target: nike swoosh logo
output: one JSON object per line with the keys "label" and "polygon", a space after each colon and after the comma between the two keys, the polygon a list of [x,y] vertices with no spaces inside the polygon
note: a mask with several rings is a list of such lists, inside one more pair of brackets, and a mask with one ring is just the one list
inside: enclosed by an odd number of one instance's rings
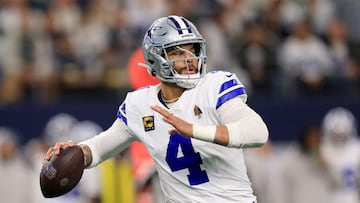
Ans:
{"label": "nike swoosh logo", "polygon": [[234,74],[229,72],[227,74],[226,72],[226,77],[230,77]]}

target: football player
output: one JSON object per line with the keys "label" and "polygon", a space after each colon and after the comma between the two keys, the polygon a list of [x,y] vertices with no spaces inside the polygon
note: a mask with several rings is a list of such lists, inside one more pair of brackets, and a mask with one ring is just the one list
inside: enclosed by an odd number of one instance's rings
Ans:
{"label": "football player", "polygon": [[[240,82],[235,74],[223,71],[206,72],[206,42],[193,23],[181,16],[168,16],[157,19],[150,27],[145,34],[142,46],[148,72],[160,79],[161,84],[153,86],[149,86],[129,93],[119,108],[116,119],[110,128],[91,139],[78,143],[83,149],[85,156],[85,165],[89,168],[95,166],[125,149],[135,140],[144,143],[155,162],[164,196],[166,202],[218,202],[255,203],[256,201],[247,173],[242,148],[262,146],[268,140],[268,129],[261,116],[246,104],[247,96],[244,85]],[[49,160],[52,153],[59,154],[61,147],[73,145],[72,141],[58,143],[49,149],[44,159]]]}
{"label": "football player", "polygon": [[342,107],[336,107],[328,111],[324,117],[322,126],[324,135],[324,141],[321,146],[321,151],[332,182],[333,195],[334,195],[333,199],[335,203],[339,202],[346,203],[356,203],[360,202],[359,193],[360,159],[360,144],[357,133],[356,124],[356,120],[351,111]]}

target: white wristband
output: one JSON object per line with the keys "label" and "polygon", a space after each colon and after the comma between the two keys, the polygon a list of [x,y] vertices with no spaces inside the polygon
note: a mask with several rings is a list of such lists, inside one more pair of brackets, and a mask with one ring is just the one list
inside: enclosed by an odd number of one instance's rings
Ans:
{"label": "white wristband", "polygon": [[193,138],[209,142],[214,142],[216,133],[216,126],[201,126],[193,125]]}

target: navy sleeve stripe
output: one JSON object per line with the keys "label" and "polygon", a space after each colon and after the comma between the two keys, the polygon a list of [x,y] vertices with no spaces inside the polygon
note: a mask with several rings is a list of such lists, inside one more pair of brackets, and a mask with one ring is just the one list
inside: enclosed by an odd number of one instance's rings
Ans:
{"label": "navy sleeve stripe", "polygon": [[123,103],[120,108],[122,112],[123,111],[125,115],[126,113],[126,105],[127,104]]}
{"label": "navy sleeve stripe", "polygon": [[239,85],[238,81],[234,79],[229,81],[228,81],[224,83],[221,85],[219,93],[221,94],[221,93],[230,88],[234,86]]}
{"label": "navy sleeve stripe", "polygon": [[126,105],[124,102],[120,107],[120,108],[117,114],[117,117],[120,119],[127,125],[127,118],[122,114],[126,114]]}
{"label": "navy sleeve stripe", "polygon": [[229,100],[237,96],[244,94],[246,94],[245,88],[244,87],[240,87],[240,88],[235,89],[225,94],[219,98],[216,105],[216,109],[217,109],[223,104]]}
{"label": "navy sleeve stripe", "polygon": [[122,115],[120,111],[118,111],[117,116],[120,120],[121,119],[127,126],[127,121],[126,117]]}

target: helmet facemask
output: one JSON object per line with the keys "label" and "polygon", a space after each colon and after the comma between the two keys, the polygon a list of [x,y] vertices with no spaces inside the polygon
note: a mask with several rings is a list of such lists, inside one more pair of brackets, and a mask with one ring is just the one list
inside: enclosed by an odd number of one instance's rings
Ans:
{"label": "helmet facemask", "polygon": [[[166,61],[163,68],[160,71],[163,76],[167,76],[163,81],[172,83],[176,83],[179,86],[188,89],[195,87],[199,80],[204,74],[203,62],[206,58],[202,56],[201,57],[200,52],[201,45],[198,43],[193,43],[194,52],[190,51],[181,47],[183,45],[179,45],[163,49],[164,53],[162,55],[163,59]],[[187,53],[187,56],[191,56],[185,58],[174,60],[169,58],[169,53],[176,54]],[[177,71],[175,67],[174,67],[176,63],[180,63],[181,62],[186,65],[182,69]],[[197,65],[193,66],[193,60],[197,61]],[[182,74],[181,71],[184,71],[188,74]],[[195,69],[195,73],[190,73],[194,71]]]}

